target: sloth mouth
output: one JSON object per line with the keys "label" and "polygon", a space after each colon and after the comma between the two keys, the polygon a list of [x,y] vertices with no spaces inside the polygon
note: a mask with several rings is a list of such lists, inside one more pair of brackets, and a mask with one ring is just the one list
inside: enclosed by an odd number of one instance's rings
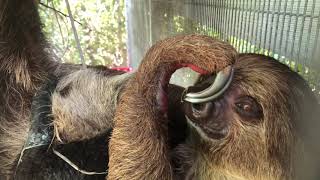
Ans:
{"label": "sloth mouth", "polygon": [[[221,96],[226,90],[230,85],[234,74],[234,70],[232,66],[228,66],[217,73],[213,82],[210,86],[203,90],[198,92],[188,92],[183,95],[182,99],[187,102],[196,104],[208,102],[213,100]],[[201,75],[209,74],[209,72],[195,65],[191,64],[186,64],[182,63],[177,65],[172,66],[168,71],[162,71],[160,74],[160,82],[157,95],[157,102],[159,102],[160,109],[164,112],[167,112],[168,106],[167,88],[171,77],[174,72],[178,69],[185,67],[189,67],[190,68]]]}
{"label": "sloth mouth", "polygon": [[[203,137],[207,137],[208,140],[217,139],[215,140],[221,139],[225,137],[228,130],[212,129],[206,129],[202,127],[198,124],[193,122],[186,117],[181,105],[185,99],[187,97],[191,100],[199,100],[203,99],[206,101],[211,101],[222,94],[230,84],[230,82],[233,77],[233,68],[229,66],[229,69],[225,70],[224,78],[221,79],[218,82],[216,77],[210,80],[209,85],[197,91],[190,92],[186,91],[189,96],[187,96],[183,93],[183,88],[181,88],[177,96],[180,96],[180,100],[179,97],[174,97],[178,99],[168,99],[168,87],[169,81],[172,75],[176,70],[184,67],[188,67],[202,75],[208,76],[206,75],[212,76],[209,72],[196,66],[192,64],[181,64],[171,68],[169,71],[162,71],[161,76],[160,86],[158,96],[158,102],[160,102],[160,107],[167,116],[169,121],[169,143],[171,148],[173,148],[185,141],[186,137],[188,136],[189,132],[188,124],[191,124]],[[172,101],[178,101],[178,105],[172,107]],[[212,93],[212,87],[215,87],[215,89]],[[214,98],[207,98],[214,95]],[[170,100],[170,109],[168,105]],[[188,103],[195,104],[197,103],[189,102]],[[209,89],[209,93],[205,90]],[[196,96],[200,94],[200,97]],[[192,96],[195,95],[195,98]]]}
{"label": "sloth mouth", "polygon": [[220,127],[222,128],[209,128],[205,126],[195,122],[187,117],[186,118],[187,120],[190,125],[203,137],[207,140],[218,140],[222,139],[226,137],[228,133],[228,129],[226,128]]}
{"label": "sloth mouth", "polygon": [[194,71],[202,75],[209,74],[209,72],[193,64],[180,63],[182,64],[177,64],[173,66],[167,71],[161,71],[160,78],[159,86],[157,96],[157,101],[159,104],[159,106],[162,111],[163,112],[167,112],[168,108],[168,98],[167,91],[169,82],[172,75],[175,71],[181,68],[188,67],[192,69]]}

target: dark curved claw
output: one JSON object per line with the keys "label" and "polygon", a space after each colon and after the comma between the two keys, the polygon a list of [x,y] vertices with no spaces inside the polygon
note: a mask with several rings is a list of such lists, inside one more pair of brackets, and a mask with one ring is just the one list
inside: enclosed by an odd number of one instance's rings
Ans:
{"label": "dark curved claw", "polygon": [[211,101],[215,99],[225,92],[225,91],[229,86],[233,78],[234,72],[234,70],[232,66],[227,66],[226,68],[219,72],[218,73],[212,85],[210,86],[206,89],[202,91],[194,93],[187,93],[184,98],[184,102],[185,101],[192,103],[202,103]]}

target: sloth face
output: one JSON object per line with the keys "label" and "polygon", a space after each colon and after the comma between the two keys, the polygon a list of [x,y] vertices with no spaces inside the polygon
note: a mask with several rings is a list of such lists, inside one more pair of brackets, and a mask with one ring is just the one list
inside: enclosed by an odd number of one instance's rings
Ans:
{"label": "sloth face", "polygon": [[[234,71],[231,82],[227,84],[230,73],[217,80],[220,72],[215,76],[207,77],[203,76],[193,87],[189,87],[186,93],[183,104],[183,111],[187,120],[189,132],[187,136],[196,152],[201,152],[205,161],[213,167],[227,169],[227,173],[235,175],[242,174],[244,179],[274,179],[278,177],[285,180],[286,172],[293,172],[295,168],[299,169],[303,163],[309,163],[316,157],[313,153],[318,151],[317,140],[319,123],[318,118],[319,106],[313,93],[306,82],[300,75],[281,63],[267,56],[252,54],[241,54],[237,58],[233,67]],[[208,170],[205,174],[209,177],[216,172]]]}
{"label": "sloth face", "polygon": [[184,104],[184,108],[186,116],[190,124],[204,137],[210,139],[220,139],[224,138],[228,135],[232,125],[236,120],[249,125],[254,125],[258,124],[262,121],[263,117],[263,111],[261,106],[255,98],[242,92],[238,89],[234,89],[225,93],[222,97],[212,101],[201,103],[191,103],[187,102]]}

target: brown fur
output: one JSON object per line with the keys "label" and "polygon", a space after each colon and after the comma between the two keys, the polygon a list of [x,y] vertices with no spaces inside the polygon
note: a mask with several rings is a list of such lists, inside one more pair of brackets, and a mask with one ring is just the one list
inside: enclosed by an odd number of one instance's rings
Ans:
{"label": "brown fur", "polygon": [[[12,167],[20,152],[26,138],[29,127],[29,123],[31,100],[32,96],[46,79],[50,70],[54,65],[49,59],[48,54],[43,50],[46,46],[46,42],[41,31],[37,14],[34,8],[34,0],[26,0],[23,4],[15,0],[3,0],[0,4],[1,13],[0,22],[0,83],[0,91],[1,89],[0,103],[0,177],[6,177],[3,175],[12,173]],[[18,12],[26,15],[17,18],[17,9],[21,9],[21,6],[25,6],[23,12]],[[29,17],[35,17],[34,19]]]}
{"label": "brown fur", "polygon": [[157,97],[161,88],[160,81],[162,72],[173,72],[174,66],[183,63],[194,64],[201,68],[210,72],[219,70],[233,62],[236,54],[235,50],[229,45],[217,40],[204,36],[191,35],[166,39],[156,44],[149,50],[137,72],[129,82],[128,86],[120,99],[119,105],[116,112],[114,132],[113,131],[109,149],[110,154],[109,169],[109,179],[171,179],[173,176],[168,149],[168,144],[167,119],[157,101]]}
{"label": "brown fur", "polygon": [[[220,140],[207,140],[190,128],[191,133],[185,143],[180,145],[174,150],[173,157],[168,145],[168,129],[167,124],[169,120],[161,107],[158,97],[163,87],[158,84],[164,80],[160,73],[169,74],[173,73],[170,67],[183,62],[192,63],[202,68],[212,72],[220,69],[233,61],[235,54],[231,47],[218,41],[210,40],[214,45],[207,49],[200,44],[207,44],[202,37],[196,36],[189,37],[168,39],[157,44],[148,52],[134,78],[128,82],[128,87],[122,94],[115,118],[115,125],[109,148],[109,179],[207,179],[248,180],[317,179],[319,162],[318,154],[320,149],[317,141],[319,125],[318,119],[319,115],[319,106],[313,93],[304,80],[297,74],[284,65],[271,58],[265,56],[252,54],[243,54],[237,57],[234,65],[235,75],[231,86],[223,96],[240,92],[245,95],[249,95],[255,98],[261,104],[264,116],[260,123],[254,124],[244,123],[238,116],[233,116],[231,129],[227,137]],[[178,169],[174,169],[171,159],[178,159],[181,164]],[[189,48],[189,41],[193,41],[192,51]],[[218,59],[215,53],[220,55]],[[197,44],[198,40],[203,42]]]}

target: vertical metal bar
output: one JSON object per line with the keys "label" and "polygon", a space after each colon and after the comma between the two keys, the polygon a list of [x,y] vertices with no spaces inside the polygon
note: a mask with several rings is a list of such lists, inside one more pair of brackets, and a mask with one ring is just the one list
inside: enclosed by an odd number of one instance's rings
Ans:
{"label": "vertical metal bar", "polygon": [[216,14],[217,16],[217,33],[219,34],[219,38],[221,38],[221,33],[220,35],[221,31],[221,26],[220,17],[220,13],[219,0],[216,0],[216,6],[217,10]]}
{"label": "vertical metal bar", "polygon": [[205,30],[204,34],[208,35],[207,19],[207,13],[208,15],[207,8],[207,0],[203,1],[202,2],[201,9],[203,10],[202,13],[203,22],[204,26],[204,30]]}
{"label": "vertical metal bar", "polygon": [[260,2],[255,4],[259,6],[257,7],[255,6],[256,9],[255,14],[258,14],[254,16],[256,16],[255,28],[253,28],[254,31],[252,36],[254,36],[253,39],[254,47],[252,52],[255,53],[256,53],[256,49],[258,45],[258,35],[259,27],[260,13],[261,1],[258,1]]}
{"label": "vertical metal bar", "polygon": [[224,29],[225,37],[225,41],[228,42],[229,34],[228,35],[229,27],[229,0],[225,0],[227,1],[222,1],[224,2],[225,12],[224,18],[225,20],[224,25],[225,23],[225,31]]}
{"label": "vertical metal bar", "polygon": [[198,0],[198,12],[200,20],[199,23],[200,21],[200,31],[202,35],[204,30],[205,30],[203,24],[203,16],[202,1],[200,0]]}
{"label": "vertical metal bar", "polygon": [[320,10],[318,15],[317,19],[318,17],[317,25],[316,36],[315,34],[314,44],[313,42],[314,46],[312,52],[312,56],[311,60],[314,60],[315,58],[316,53],[316,49],[318,45],[319,34],[320,26]]}
{"label": "vertical metal bar", "polygon": [[215,14],[216,18],[216,29],[215,33],[218,33],[220,36],[220,20],[219,11],[220,13],[219,5],[219,1],[217,0],[215,0],[215,4],[216,12]]}
{"label": "vertical metal bar", "polygon": [[246,42],[244,49],[244,52],[247,52],[247,48],[249,43],[250,45],[251,37],[249,37],[250,33],[248,32],[250,32],[250,28],[252,27],[250,23],[252,9],[252,5],[251,1],[253,0],[250,0],[250,3],[249,0],[245,1],[247,2],[247,6],[246,17],[245,34],[244,38]]}
{"label": "vertical metal bar", "polygon": [[228,1],[227,2],[227,12],[226,16],[227,16],[228,21],[227,25],[228,24],[226,31],[227,37],[226,41],[229,42],[230,42],[231,34],[230,35],[230,30],[232,27],[232,22],[231,24],[232,20],[232,4],[231,6],[232,0]]}
{"label": "vertical metal bar", "polygon": [[224,29],[223,16],[223,12],[224,8],[223,10],[223,5],[222,1],[225,1],[223,0],[219,0],[219,6],[220,14],[219,12],[220,19],[219,17],[220,23],[220,37],[223,41],[224,37]]}
{"label": "vertical metal bar", "polygon": [[242,7],[243,9],[244,0],[238,0],[240,1],[239,10],[239,26],[238,37],[238,41],[239,45],[238,43],[239,52],[242,52],[242,40],[243,42],[241,35],[242,30],[243,26],[243,11]]}
{"label": "vertical metal bar", "polygon": [[229,13],[229,43],[232,43],[233,37],[233,32],[235,28],[234,25],[233,21],[234,23],[234,0],[230,0],[229,5],[231,16]]}
{"label": "vertical metal bar", "polygon": [[201,0],[196,0],[196,5],[197,11],[196,9],[197,15],[197,24],[198,28],[197,26],[198,30],[197,28],[198,33],[201,33],[202,29],[201,24],[201,18],[199,8],[200,10],[200,6],[199,1]]}
{"label": "vertical metal bar", "polygon": [[205,19],[206,17],[206,21],[207,33],[206,33],[208,36],[211,30],[212,32],[212,28],[210,26],[210,0],[206,0],[206,5],[205,3],[206,11],[205,17],[206,15]]}
{"label": "vertical metal bar", "polygon": [[[282,19],[282,28],[280,37],[281,37],[280,41],[279,48],[281,52],[282,57],[283,56],[286,56],[286,49],[283,53],[282,50],[282,43],[284,42],[283,37],[284,32],[285,30],[284,28],[286,19],[285,18],[287,13],[288,1],[289,0],[286,0],[285,3],[284,13]],[[281,56],[280,60],[281,62],[281,58],[282,58]],[[289,26],[288,27],[289,29]]]}
{"label": "vertical metal bar", "polygon": [[206,21],[207,31],[208,29],[207,35],[209,35],[209,31],[212,31],[212,29],[210,25],[210,17],[211,19],[210,14],[211,16],[210,11],[210,1],[212,0],[207,0],[206,3],[205,7],[206,5]]}
{"label": "vertical metal bar", "polygon": [[153,33],[152,18],[152,11],[153,13],[152,8],[152,4],[151,0],[149,0],[148,3],[149,11],[147,13],[149,16],[148,15],[149,19],[149,30],[150,28],[149,33],[149,47],[151,47],[153,43]]}
{"label": "vertical metal bar", "polygon": [[245,1],[247,2],[246,20],[245,28],[246,26],[245,31],[244,38],[246,42],[244,48],[244,52],[248,52],[247,51],[248,44],[250,44],[251,38],[248,36],[250,35],[249,32],[251,27],[250,23],[252,22],[250,21],[251,17],[250,14],[251,16],[252,7],[251,0],[249,1],[250,0]]}
{"label": "vertical metal bar", "polygon": [[225,5],[224,7],[225,3],[225,0],[220,0],[220,9],[221,9],[220,14],[221,30],[221,34],[222,36],[221,37],[223,41],[225,38],[225,24],[226,26],[225,19]]}
{"label": "vertical metal bar", "polygon": [[232,40],[230,39],[232,35],[231,33],[232,29],[231,31],[232,27],[232,17],[233,13],[232,4],[232,0],[229,0],[228,5],[228,10],[229,8],[228,15],[228,32],[227,30],[228,37],[227,41],[229,42]]}
{"label": "vertical metal bar", "polygon": [[[286,36],[285,49],[285,55],[286,53],[288,57],[287,49],[288,51],[288,44],[289,40],[288,37],[290,32],[291,26],[291,19],[292,19],[290,15],[289,14],[289,18],[287,32]],[[291,2],[291,7],[290,14],[294,14],[293,13],[294,2]],[[293,42],[292,45],[293,47]]]}
{"label": "vertical metal bar", "polygon": [[243,52],[243,48],[245,39],[244,40],[245,26],[245,12],[246,12],[245,8],[245,4],[246,0],[243,0],[242,4],[241,13],[242,11],[241,16],[241,24],[240,39],[241,39],[240,44],[240,52]]}
{"label": "vertical metal bar", "polygon": [[208,22],[209,16],[208,18],[209,12],[208,13],[209,9],[209,8],[208,4],[209,6],[209,1],[207,0],[204,2],[203,1],[203,6],[202,6],[205,11],[204,12],[204,16],[203,14],[204,18],[204,19],[206,30],[205,34],[208,35],[209,33],[210,27],[209,29]]}
{"label": "vertical metal bar", "polygon": [[[307,10],[308,0],[305,0],[304,8],[303,13],[302,21],[300,31],[300,35],[298,43],[298,51],[297,62],[299,62],[301,64],[300,54],[301,50],[302,37],[303,35],[305,22],[306,12]],[[303,66],[304,68],[306,64],[303,64]],[[307,53],[306,51],[305,53]],[[299,70],[298,68],[297,70]]]}
{"label": "vertical metal bar", "polygon": [[237,22],[238,22],[237,19],[238,16],[237,15],[238,8],[237,10],[238,4],[239,1],[237,0],[235,0],[234,7],[234,15],[233,19],[234,21],[233,26],[234,24],[233,35],[233,44],[235,47],[236,48],[237,48],[236,43],[237,43],[236,38],[236,33],[238,29]]}
{"label": "vertical metal bar", "polygon": [[[279,26],[280,15],[281,13],[282,0],[279,0],[279,5],[277,11],[278,13],[277,14],[278,16],[275,25],[276,23],[276,27],[273,29],[275,29],[275,33],[273,41],[274,45],[272,48],[275,53],[276,50],[277,40],[277,36],[279,33],[278,34],[279,30],[278,28]],[[280,54],[281,49],[279,49],[277,53],[278,54]],[[272,41],[271,39],[273,38],[270,38],[270,42]],[[285,11],[284,14],[286,13]],[[286,1],[287,3],[287,0]],[[278,59],[279,61],[279,58]]]}
{"label": "vertical metal bar", "polygon": [[264,16],[266,12],[265,11],[265,5],[266,1],[267,0],[263,1],[262,16],[261,25],[261,29],[259,37],[259,54],[260,52],[261,47],[262,49],[261,45],[262,47],[262,34],[263,30]]}
{"label": "vertical metal bar", "polygon": [[211,32],[210,37],[213,31],[214,31],[213,28],[212,21],[213,23],[212,8],[213,8],[212,4],[212,0],[210,0],[208,4],[209,10],[209,15],[210,13],[209,20],[209,25]]}
{"label": "vertical metal bar", "polygon": [[[268,49],[267,48],[267,42],[266,44],[268,32],[269,21],[270,9],[271,4],[270,6],[271,3],[270,0],[268,2],[267,16],[266,21],[265,31],[264,40],[264,46],[263,44],[264,49],[267,49],[268,52],[270,50]],[[265,55],[269,55],[267,54],[269,53],[265,54]]]}
{"label": "vertical metal bar", "polygon": [[221,20],[223,27],[223,40],[225,41],[227,38],[226,30],[227,24],[227,8],[226,6],[227,0],[222,0],[221,3],[222,9],[223,9],[222,13],[222,17],[221,19],[223,20]]}
{"label": "vertical metal bar", "polygon": [[236,43],[236,47],[238,50],[239,52],[240,50],[240,34],[241,30],[240,25],[241,18],[240,20],[241,6],[241,0],[239,0],[238,9],[237,24],[236,28],[237,26],[237,33],[236,38],[237,42]]}
{"label": "vertical metal bar", "polygon": [[198,23],[197,20],[198,22],[197,17],[197,13],[196,2],[195,0],[191,0],[191,5],[190,3],[192,13],[192,17],[191,21],[192,19],[191,23],[194,24],[195,28],[196,26],[196,29],[192,29],[192,31],[195,31],[191,33],[195,33],[194,32],[198,33],[197,24]]}
{"label": "vertical metal bar", "polygon": [[200,19],[200,27],[201,33],[202,35],[204,30],[203,21],[203,12],[201,0],[198,0],[198,11]]}
{"label": "vertical metal bar", "polygon": [[205,2],[202,1],[202,5],[201,7],[203,11],[202,10],[203,18],[203,22],[205,31],[204,34],[207,35],[209,34],[208,18],[209,15],[208,10],[208,0],[205,0]]}
{"label": "vertical metal bar", "polygon": [[214,14],[214,1],[212,0],[210,0],[210,27],[213,33],[215,31],[214,26],[215,21]]}
{"label": "vertical metal bar", "polygon": [[217,12],[216,1],[215,0],[211,2],[213,2],[213,8],[214,22],[214,32],[217,32],[217,23],[218,19],[216,14]]}
{"label": "vertical metal bar", "polygon": [[217,13],[218,17],[218,27],[219,31],[218,29],[219,38],[222,39],[223,39],[222,27],[221,18],[221,9],[222,11],[221,6],[221,0],[217,0],[218,15]]}
{"label": "vertical metal bar", "polygon": [[257,16],[256,27],[254,35],[254,52],[257,53],[258,43],[258,39],[259,25],[261,10],[260,12],[261,6],[261,1],[259,1],[258,5]]}
{"label": "vertical metal bar", "polygon": [[254,42],[253,39],[254,39],[253,35],[255,22],[255,17],[256,5],[256,1],[254,0],[250,0],[251,5],[250,16],[249,22],[250,20],[249,27],[250,25],[248,35],[250,40],[249,47],[249,51],[247,52],[252,52],[252,48],[251,48]]}
{"label": "vertical metal bar", "polygon": [[[316,0],[313,0],[311,13],[310,20],[310,24],[308,28],[308,34],[307,41],[305,42],[309,43],[310,41],[311,36],[311,32],[313,24],[313,17],[315,16],[314,11],[315,13]],[[306,54],[310,54],[310,57],[312,58],[312,52],[308,52],[310,51],[310,44],[308,44],[306,48]],[[306,65],[306,61],[307,57],[306,55],[305,58],[304,64]],[[306,72],[304,69],[304,73]],[[311,59],[310,59],[311,62],[312,59]]]}
{"label": "vertical metal bar", "polygon": [[[211,32],[213,30],[211,24],[212,15],[211,12],[211,0],[208,0],[207,4],[208,8],[207,13],[208,11],[207,18],[208,18],[207,22],[208,24],[207,25]],[[210,35],[209,32],[208,34]]]}
{"label": "vertical metal bar", "polygon": [[248,1],[250,0],[247,0],[247,4],[249,4],[251,5],[248,5],[247,18],[246,35],[245,33],[246,44],[244,52],[248,52],[248,45],[250,44],[252,43],[250,43],[252,39],[251,39],[250,35],[250,31],[252,27],[252,23],[251,19],[252,15],[251,16],[253,9],[252,10],[253,5],[252,0]]}
{"label": "vertical metal bar", "polygon": [[232,30],[234,29],[233,25],[235,25],[231,22],[233,22],[233,11],[234,13],[233,5],[234,1],[232,0],[230,0],[229,3],[229,15],[228,13],[229,19],[229,27],[228,32],[229,36],[228,40],[230,44],[231,43],[232,37]]}
{"label": "vertical metal bar", "polygon": [[[294,56],[294,48],[296,36],[297,28],[299,17],[301,2],[303,0],[299,0],[298,5],[297,11],[296,16],[295,14],[296,19],[294,27],[293,31],[294,30],[292,38],[293,44],[292,42],[291,51],[291,58],[295,57]],[[295,69],[297,72],[297,60],[295,63]]]}
{"label": "vertical metal bar", "polygon": [[247,20],[248,4],[246,4],[247,2],[247,0],[243,0],[242,11],[242,15],[243,13],[242,18],[243,23],[242,26],[243,24],[242,28],[243,30],[241,36],[242,41],[241,52],[245,52],[244,50],[245,42],[247,39],[245,38],[246,32],[247,34],[246,30]]}
{"label": "vertical metal bar", "polygon": [[222,2],[224,2],[225,15],[224,13],[224,22],[225,26],[224,31],[225,37],[224,41],[228,41],[229,33],[228,35],[229,21],[229,8],[228,3],[229,1],[227,0]]}
{"label": "vertical metal bar", "polygon": [[[271,49],[271,43],[276,43],[274,42],[276,41],[272,42],[272,41],[274,26],[274,19],[277,0],[274,0],[272,8],[271,19],[270,29],[270,33],[268,45],[268,51],[267,55],[270,56],[272,50],[273,54],[272,56],[274,56],[274,53],[275,49]],[[278,12],[277,10],[278,14],[280,10],[280,5],[278,7]],[[275,26],[279,25],[276,22]],[[276,32],[276,29],[275,30]]]}

